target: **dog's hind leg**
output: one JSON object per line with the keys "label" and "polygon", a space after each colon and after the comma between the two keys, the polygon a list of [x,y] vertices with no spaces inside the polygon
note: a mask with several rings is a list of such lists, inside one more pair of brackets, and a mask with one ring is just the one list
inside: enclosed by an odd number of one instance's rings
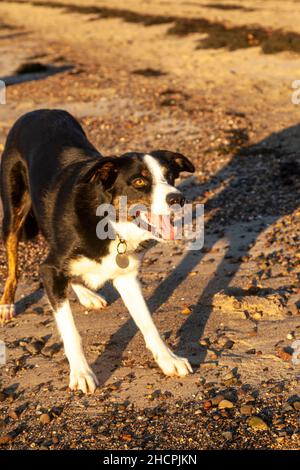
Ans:
{"label": "dog's hind leg", "polygon": [[107,301],[100,295],[95,292],[94,292],[82,285],[72,283],[72,287],[78,298],[82,306],[89,310],[90,309],[94,309],[96,310],[105,308],[107,305]]}
{"label": "dog's hind leg", "polygon": [[8,267],[8,274],[3,293],[0,302],[0,323],[2,324],[12,319],[15,314],[15,309],[14,302],[18,276],[18,244],[22,234],[24,223],[31,207],[31,202],[28,190],[25,181],[23,172],[24,168],[20,161],[15,162],[13,159],[9,160],[3,155],[1,170],[1,194],[4,214],[2,227]]}

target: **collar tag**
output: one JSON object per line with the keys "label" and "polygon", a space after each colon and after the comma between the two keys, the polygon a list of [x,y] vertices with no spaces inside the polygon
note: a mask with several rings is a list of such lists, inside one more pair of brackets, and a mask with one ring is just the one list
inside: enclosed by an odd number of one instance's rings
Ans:
{"label": "collar tag", "polygon": [[116,263],[120,268],[125,269],[129,266],[129,258],[127,254],[126,255],[127,248],[127,244],[125,240],[121,239],[120,240],[117,246],[117,254],[115,259],[116,261]]}

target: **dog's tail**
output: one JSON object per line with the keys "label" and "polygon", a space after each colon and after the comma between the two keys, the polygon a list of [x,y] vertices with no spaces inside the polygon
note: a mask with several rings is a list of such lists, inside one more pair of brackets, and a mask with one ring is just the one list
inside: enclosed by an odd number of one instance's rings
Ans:
{"label": "dog's tail", "polygon": [[14,149],[5,149],[2,155],[1,163],[0,182],[0,192],[3,208],[2,237],[5,242],[11,233],[18,231],[18,239],[25,241],[34,238],[39,232],[38,224],[35,216],[33,210],[27,178],[27,172],[24,164],[18,151]]}

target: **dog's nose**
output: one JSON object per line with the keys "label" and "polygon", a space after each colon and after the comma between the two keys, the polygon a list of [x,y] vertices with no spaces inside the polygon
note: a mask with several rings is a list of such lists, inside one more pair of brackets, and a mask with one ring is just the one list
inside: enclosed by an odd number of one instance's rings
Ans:
{"label": "dog's nose", "polygon": [[181,206],[183,206],[185,203],[185,197],[180,193],[171,193],[166,196],[166,201],[169,206],[171,206],[177,204]]}

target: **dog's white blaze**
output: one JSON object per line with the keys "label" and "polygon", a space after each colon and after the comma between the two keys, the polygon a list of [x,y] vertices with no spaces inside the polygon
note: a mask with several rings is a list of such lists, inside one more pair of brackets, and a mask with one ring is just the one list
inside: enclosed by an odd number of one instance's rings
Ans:
{"label": "dog's white blaze", "polygon": [[147,154],[144,156],[144,160],[148,168],[151,173],[153,180],[153,188],[152,197],[151,212],[155,214],[169,214],[170,210],[166,200],[166,196],[171,193],[181,192],[177,188],[169,184],[165,178],[161,166],[157,160],[152,156]]}

